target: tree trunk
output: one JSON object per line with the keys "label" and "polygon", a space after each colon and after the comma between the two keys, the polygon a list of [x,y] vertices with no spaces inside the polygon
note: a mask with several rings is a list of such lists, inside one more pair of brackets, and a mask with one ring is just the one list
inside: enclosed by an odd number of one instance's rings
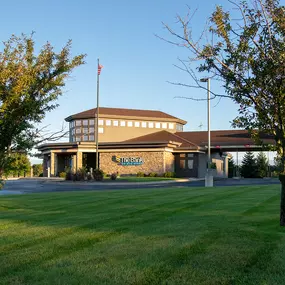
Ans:
{"label": "tree trunk", "polygon": [[280,211],[280,226],[285,226],[285,174],[281,173],[283,174],[279,174],[279,179],[281,183],[281,194]]}

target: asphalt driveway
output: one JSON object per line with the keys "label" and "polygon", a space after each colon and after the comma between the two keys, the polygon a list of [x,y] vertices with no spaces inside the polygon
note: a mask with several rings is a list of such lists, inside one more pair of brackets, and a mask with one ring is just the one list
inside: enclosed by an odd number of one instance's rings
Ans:
{"label": "asphalt driveway", "polygon": [[[104,182],[79,182],[59,181],[51,179],[20,179],[18,180],[11,180],[7,181],[4,187],[4,191],[0,191],[0,194],[19,194],[32,193],[45,192],[80,191],[84,190],[89,191],[116,190],[120,189],[124,190],[131,189],[154,188],[200,187],[204,187],[204,181],[191,180],[182,182],[169,181],[147,182],[115,182],[106,181]],[[230,186],[253,185],[259,185],[278,184],[280,183],[278,179],[273,178],[271,179],[223,179],[214,182],[214,186]]]}

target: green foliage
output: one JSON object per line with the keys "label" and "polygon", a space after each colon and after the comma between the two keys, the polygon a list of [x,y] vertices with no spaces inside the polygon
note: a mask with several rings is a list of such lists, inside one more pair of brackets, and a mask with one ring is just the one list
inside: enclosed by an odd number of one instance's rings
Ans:
{"label": "green foliage", "polygon": [[32,166],[33,170],[33,175],[35,176],[39,176],[42,172],[43,174],[43,165],[41,164],[35,164]]}
{"label": "green foliage", "polygon": [[257,173],[257,177],[262,178],[267,176],[268,170],[268,161],[266,155],[262,152],[260,152],[257,157],[256,159]]}
{"label": "green foliage", "polygon": [[60,172],[59,175],[60,178],[66,178],[67,173],[65,172]]}
{"label": "green foliage", "polygon": [[112,173],[110,176],[111,181],[112,180],[116,180],[117,178],[117,173]]}
{"label": "green foliage", "polygon": [[[170,42],[186,48],[189,53],[188,61],[181,60],[181,69],[186,71],[196,83],[190,84],[177,83],[178,85],[202,87],[197,78],[206,76],[222,82],[226,92],[220,95],[212,91],[212,97],[225,97],[230,99],[239,106],[239,114],[232,122],[234,127],[247,129],[258,143],[262,143],[261,134],[275,140],[276,146],[271,146],[273,150],[277,150],[282,158],[282,166],[284,170],[285,158],[285,134],[284,130],[285,122],[285,14],[285,7],[276,0],[247,0],[243,1],[230,1],[233,5],[234,15],[220,6],[216,6],[215,10],[207,21],[206,29],[195,39],[192,32],[194,26],[193,17],[178,17],[178,26],[182,27],[181,32],[176,32],[177,30],[166,25],[165,26],[175,40],[171,38]],[[203,75],[195,75],[192,70],[196,69],[197,59],[201,63],[197,70]]]}
{"label": "green foliage", "polygon": [[209,166],[210,169],[216,169],[217,168],[216,163],[212,162],[211,162]]}
{"label": "green foliage", "polygon": [[12,153],[9,157],[9,163],[6,164],[5,170],[4,172],[6,176],[12,175],[15,176],[23,176],[27,174],[30,170],[31,169],[31,165],[29,159],[27,155],[22,153]]}
{"label": "green foliage", "polygon": [[163,177],[168,178],[175,178],[176,176],[177,175],[173,172],[165,172],[163,175]]}
{"label": "green foliage", "polygon": [[3,42],[2,50],[0,46],[0,153],[0,169],[6,169],[7,164],[7,160],[11,152],[19,150],[23,150],[27,151],[43,140],[43,134],[34,126],[38,123],[41,123],[47,113],[55,109],[58,105],[56,101],[60,95],[67,79],[74,68],[84,63],[84,55],[79,55],[71,58],[71,40],[57,54],[50,43],[46,43],[39,52],[35,52],[35,43],[33,37],[24,35],[19,37],[12,35],[8,41]]}
{"label": "green foliage", "polygon": [[235,166],[235,164],[232,156],[230,156],[230,158],[228,160],[228,177],[231,178],[234,176]]}
{"label": "green foliage", "polygon": [[0,179],[0,190],[2,190],[5,184],[5,181],[2,179]]}
{"label": "green foliage", "polygon": [[145,176],[144,172],[138,172],[137,175],[137,177],[144,177]]}
{"label": "green foliage", "polygon": [[257,177],[257,169],[256,160],[253,153],[250,151],[248,151],[244,156],[242,161],[241,172],[241,176],[245,178],[253,178]]}
{"label": "green foliage", "polygon": [[151,177],[157,177],[159,175],[155,172],[151,172],[151,174],[150,172],[148,176]]}
{"label": "green foliage", "polygon": [[104,172],[102,170],[98,169],[96,169],[95,171],[94,169],[93,175],[95,180],[98,181],[103,181],[104,176]]}

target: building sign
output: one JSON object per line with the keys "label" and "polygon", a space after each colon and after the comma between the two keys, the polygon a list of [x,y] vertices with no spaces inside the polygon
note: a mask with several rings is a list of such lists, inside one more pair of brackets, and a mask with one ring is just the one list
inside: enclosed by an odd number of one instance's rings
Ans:
{"label": "building sign", "polygon": [[119,165],[126,166],[133,166],[142,165],[143,163],[143,159],[140,157],[127,157],[113,156],[112,159],[113,161],[118,163]]}

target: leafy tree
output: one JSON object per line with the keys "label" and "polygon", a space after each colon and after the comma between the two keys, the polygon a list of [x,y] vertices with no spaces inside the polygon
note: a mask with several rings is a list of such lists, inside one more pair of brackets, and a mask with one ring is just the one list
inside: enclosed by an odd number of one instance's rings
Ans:
{"label": "leafy tree", "polygon": [[[50,112],[59,105],[55,102],[62,93],[66,80],[74,68],[84,63],[84,55],[79,55],[71,58],[71,41],[68,41],[66,45],[57,53],[49,42],[44,45],[38,53],[35,50],[35,43],[33,39],[33,35],[29,36],[23,35],[19,37],[12,35],[10,39],[3,43],[2,51],[0,50],[0,156],[0,172],[7,168],[10,161],[9,157],[12,152],[27,151],[36,144],[46,139],[41,131],[34,126],[43,120],[47,112]],[[56,138],[53,134],[48,139]]]}
{"label": "leafy tree", "polygon": [[43,165],[41,164],[35,164],[32,166],[33,170],[33,175],[35,176],[39,176],[42,172],[43,174]]}
{"label": "leafy tree", "polygon": [[255,178],[257,175],[257,169],[256,160],[253,153],[250,151],[248,151],[244,156],[242,161],[241,170],[241,176],[247,178]]}
{"label": "leafy tree", "polygon": [[14,153],[10,155],[10,159],[9,168],[8,167],[5,169],[5,173],[7,176],[11,174],[13,174],[13,176],[26,176],[26,173],[30,172],[31,166],[29,159],[27,155],[22,153]]}
{"label": "leafy tree", "polygon": [[[225,90],[226,94],[218,94],[212,91],[212,97],[228,98],[239,105],[239,114],[233,121],[233,126],[248,129],[258,143],[263,144],[259,134],[267,135],[275,139],[275,144],[271,149],[277,151],[282,161],[282,172],[285,168],[285,44],[285,7],[280,5],[280,0],[245,0],[240,2],[229,0],[235,11],[239,11],[239,15],[233,15],[218,5],[208,20],[205,28],[197,38],[193,38],[192,27],[193,14],[189,13],[185,18],[178,16],[177,22],[181,29],[173,29],[168,24],[163,25],[174,38],[166,41],[188,50],[190,56],[185,60],[181,58],[179,69],[188,73],[193,80],[194,84],[172,83],[188,87],[207,88],[200,83],[197,75],[193,69],[193,64],[200,62],[196,70],[203,74],[199,77],[206,76],[221,82]],[[280,225],[285,226],[285,177],[280,176],[282,186],[280,220]]]}
{"label": "leafy tree", "polygon": [[256,159],[257,173],[257,177],[261,178],[266,177],[268,170],[268,161],[266,155],[262,152],[260,152],[257,157]]}
{"label": "leafy tree", "polygon": [[228,160],[228,177],[231,178],[234,176],[235,166],[235,164],[232,156],[230,156],[230,158]]}

